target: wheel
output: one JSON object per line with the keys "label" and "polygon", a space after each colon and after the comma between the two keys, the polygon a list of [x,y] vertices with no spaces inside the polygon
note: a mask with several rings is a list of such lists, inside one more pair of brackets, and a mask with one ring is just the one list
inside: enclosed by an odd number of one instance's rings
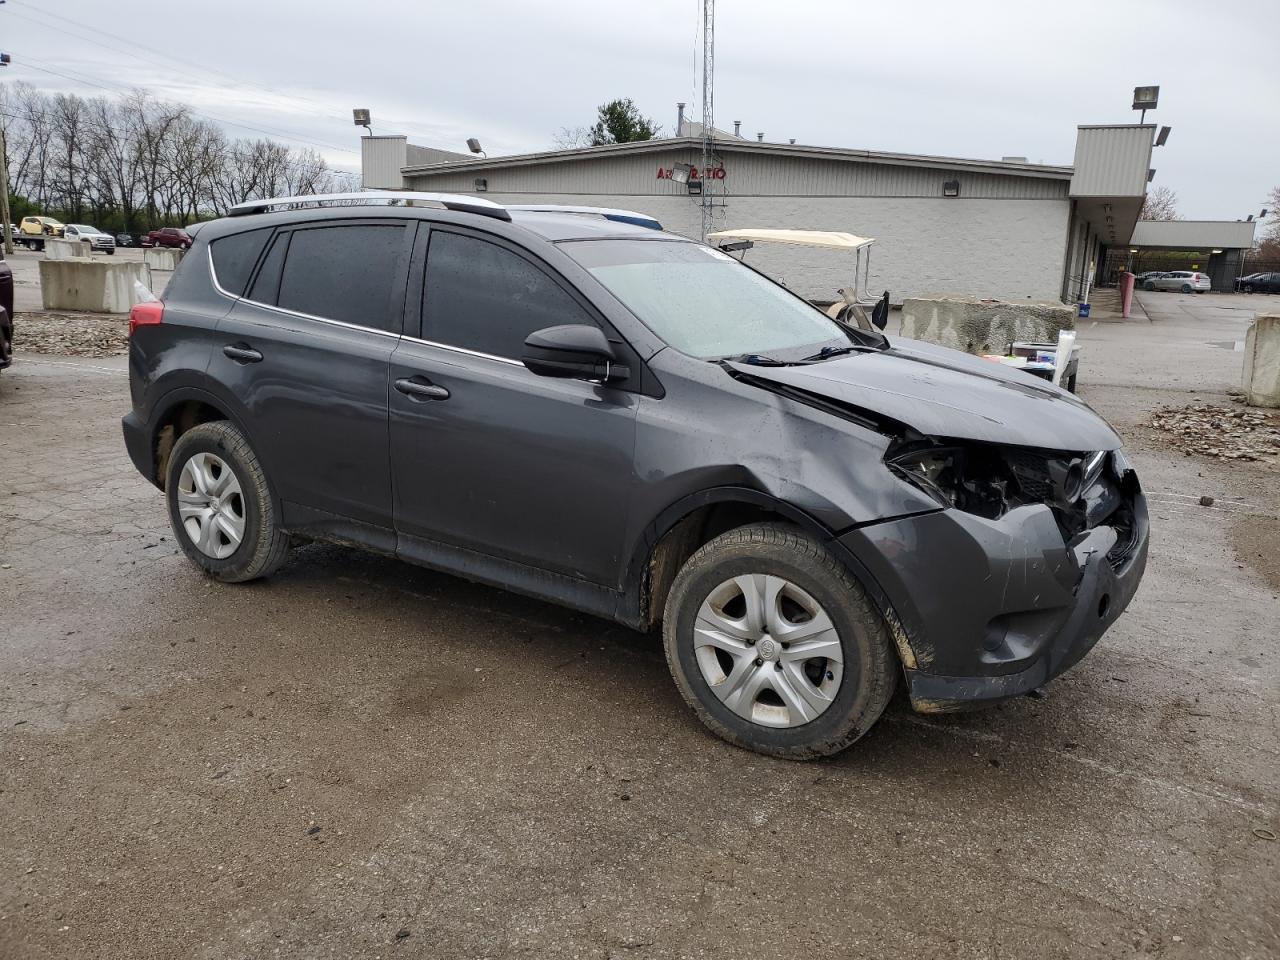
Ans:
{"label": "wheel", "polygon": [[113,256],[115,252],[115,248],[111,248],[106,250],[107,255],[109,255]]}
{"label": "wheel", "polygon": [[1192,287],[1188,284],[1183,284],[1180,291],[1184,294],[1192,293]]}
{"label": "wheel", "polygon": [[200,424],[183,433],[173,447],[166,470],[166,494],[173,533],[189,559],[208,575],[225,582],[242,582],[269,575],[282,564],[289,546],[289,536],[280,529],[272,496],[258,458],[239,429],[227,421]]}
{"label": "wheel", "polygon": [[1252,284],[1245,284],[1242,290],[1246,293],[1251,294],[1254,292],[1254,288]]}
{"label": "wheel", "polygon": [[1144,283],[1143,288],[1148,291],[1154,291],[1155,287],[1153,283],[1149,281]]}
{"label": "wheel", "polygon": [[785,524],[755,524],[731,530],[699,548],[680,571],[668,596],[664,614],[664,642],[669,668],[684,699],[711,732],[740,747],[783,758],[804,759],[834,754],[848,747],[870,729],[888,704],[896,684],[898,665],[883,618],[843,564],[818,541]]}

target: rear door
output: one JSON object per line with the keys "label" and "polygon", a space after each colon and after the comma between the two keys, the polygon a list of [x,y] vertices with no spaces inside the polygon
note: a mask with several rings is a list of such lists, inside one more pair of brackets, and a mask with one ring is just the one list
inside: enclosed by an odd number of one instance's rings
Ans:
{"label": "rear door", "polygon": [[[400,550],[407,555],[430,552],[424,541],[442,543],[608,587],[618,586],[623,559],[621,553],[633,480],[636,394],[586,381],[545,378],[532,373],[519,361],[525,337],[535,330],[562,324],[596,324],[615,337],[587,301],[544,263],[522,249],[490,235],[454,228],[432,227],[425,264],[410,296],[421,304],[421,335],[403,339],[391,362],[391,444]],[[414,394],[415,387],[427,387],[432,395]]]}
{"label": "rear door", "polygon": [[[261,254],[248,249],[242,256],[257,256],[243,296],[220,323],[210,373],[242,400],[252,443],[267,467],[268,478],[285,504],[286,520],[301,507],[309,509],[308,519],[324,522],[314,511],[391,529],[392,512],[387,421],[387,364],[400,336],[406,267],[415,224],[401,220],[321,221],[277,230],[268,238]],[[220,258],[217,246],[232,238],[214,241],[214,264]]]}

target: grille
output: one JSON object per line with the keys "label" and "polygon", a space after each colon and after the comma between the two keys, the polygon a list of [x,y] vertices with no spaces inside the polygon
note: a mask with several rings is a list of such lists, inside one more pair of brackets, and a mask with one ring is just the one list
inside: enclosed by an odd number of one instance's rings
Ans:
{"label": "grille", "polygon": [[1053,488],[1048,469],[1048,458],[1041,455],[1025,451],[1009,451],[1007,455],[1008,463],[1016,478],[1023,496],[1028,500],[1043,503],[1050,502],[1053,497]]}

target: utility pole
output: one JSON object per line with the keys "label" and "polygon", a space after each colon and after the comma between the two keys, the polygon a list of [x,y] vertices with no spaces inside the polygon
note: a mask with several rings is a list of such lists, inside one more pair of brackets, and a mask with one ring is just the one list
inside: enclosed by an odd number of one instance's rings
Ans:
{"label": "utility pole", "polygon": [[7,164],[7,151],[3,123],[0,123],[0,227],[3,231],[3,248],[6,255],[12,255],[14,251],[12,233],[10,226],[9,186]]}
{"label": "utility pole", "polygon": [[[5,137],[4,124],[0,121],[0,228],[3,232],[3,248],[6,255],[12,255],[14,251],[12,233],[10,226],[9,185],[8,181],[7,152]],[[0,67],[7,67],[10,62],[10,55],[6,53],[0,53]]]}

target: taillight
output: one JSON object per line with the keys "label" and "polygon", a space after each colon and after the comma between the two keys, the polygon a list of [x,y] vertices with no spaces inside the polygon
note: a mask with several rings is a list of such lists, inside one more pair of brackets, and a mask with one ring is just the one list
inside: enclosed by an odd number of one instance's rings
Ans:
{"label": "taillight", "polygon": [[129,316],[129,332],[131,337],[138,326],[158,325],[163,322],[163,304],[159,299],[136,304],[131,310]]}

